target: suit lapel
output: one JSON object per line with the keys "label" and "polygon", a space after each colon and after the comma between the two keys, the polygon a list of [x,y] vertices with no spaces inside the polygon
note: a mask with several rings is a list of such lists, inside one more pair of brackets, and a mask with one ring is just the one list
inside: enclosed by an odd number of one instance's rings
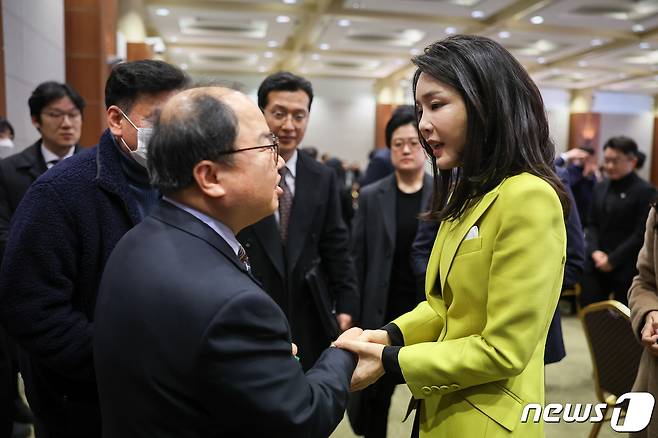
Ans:
{"label": "suit lapel", "polygon": [[278,230],[278,226],[274,215],[270,215],[253,225],[253,229],[266,254],[277,271],[281,278],[285,278],[285,272],[283,250]]}
{"label": "suit lapel", "polygon": [[288,238],[286,255],[288,263],[288,271],[292,272],[297,262],[303,248],[303,245],[314,217],[318,197],[314,187],[317,187],[319,180],[319,176],[316,171],[310,168],[306,162],[307,157],[302,153],[298,153],[295,183],[295,193],[290,215],[288,230]]}
{"label": "suit lapel", "polygon": [[396,183],[395,176],[393,173],[388,179],[390,180],[381,185],[378,191],[377,197],[387,237],[392,247],[395,243],[396,213],[395,209],[396,191]]}

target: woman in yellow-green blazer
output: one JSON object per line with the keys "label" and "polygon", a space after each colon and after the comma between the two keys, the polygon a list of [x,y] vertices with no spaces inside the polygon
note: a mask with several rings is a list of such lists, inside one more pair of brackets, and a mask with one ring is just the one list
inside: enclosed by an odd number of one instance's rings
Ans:
{"label": "woman in yellow-green blazer", "polygon": [[412,60],[418,68],[413,82],[420,133],[426,150],[433,158],[435,193],[429,219],[442,221],[427,268],[425,301],[381,329],[365,331],[359,341],[336,342],[337,346],[357,352],[360,360],[352,380],[353,390],[368,386],[386,372],[408,385],[417,406],[414,434],[421,437],[444,438],[544,437],[542,424],[520,422],[524,406],[529,403],[544,404],[543,358],[546,336],[560,293],[566,250],[565,218],[569,208],[568,198],[557,176],[552,171],[554,148],[548,136],[548,127],[539,91],[520,64],[500,45],[484,37],[457,35],[431,45]]}

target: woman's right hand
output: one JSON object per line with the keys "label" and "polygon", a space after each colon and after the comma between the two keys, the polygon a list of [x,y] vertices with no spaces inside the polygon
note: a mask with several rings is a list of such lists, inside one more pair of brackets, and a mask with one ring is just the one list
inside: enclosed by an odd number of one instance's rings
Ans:
{"label": "woman's right hand", "polygon": [[645,318],[645,324],[641,332],[641,341],[644,347],[654,356],[658,357],[658,311],[650,311]]}
{"label": "woman's right hand", "polygon": [[386,346],[390,346],[391,344],[390,338],[387,331],[380,329],[375,330],[364,330],[362,334],[361,334],[358,339],[360,341],[381,344]]}

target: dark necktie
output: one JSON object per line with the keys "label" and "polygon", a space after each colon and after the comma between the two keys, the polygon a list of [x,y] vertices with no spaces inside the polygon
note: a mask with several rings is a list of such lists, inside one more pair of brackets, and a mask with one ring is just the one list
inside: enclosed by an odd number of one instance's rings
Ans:
{"label": "dark necktie", "polygon": [[47,162],[47,168],[50,168],[54,166],[60,162],[62,160],[60,159],[54,159]]}
{"label": "dark necktie", "polygon": [[240,244],[238,251],[238,257],[240,260],[245,266],[248,272],[251,272],[251,268],[247,254],[243,246],[241,245]]}
{"label": "dark necktie", "polygon": [[287,167],[284,166],[279,172],[281,175],[281,179],[279,185],[282,188],[283,192],[279,199],[279,231],[282,242],[285,244],[288,233],[288,226],[293,198],[292,192],[286,182],[285,177],[289,171]]}

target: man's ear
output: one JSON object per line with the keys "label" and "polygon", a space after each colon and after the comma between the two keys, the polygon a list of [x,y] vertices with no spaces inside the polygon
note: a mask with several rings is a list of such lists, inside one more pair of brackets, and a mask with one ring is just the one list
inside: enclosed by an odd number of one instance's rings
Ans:
{"label": "man's ear", "polygon": [[33,125],[37,130],[37,131],[41,132],[40,127],[41,127],[41,123],[38,119],[37,116],[32,116],[31,119]]}
{"label": "man's ear", "polygon": [[120,110],[117,106],[113,105],[106,110],[106,116],[107,124],[110,130],[113,135],[118,137],[122,137],[122,124],[123,116]]}
{"label": "man's ear", "polygon": [[196,164],[193,169],[193,176],[199,190],[207,196],[213,198],[218,198],[224,196],[226,192],[223,182],[220,166],[215,162],[208,160],[203,160]]}

